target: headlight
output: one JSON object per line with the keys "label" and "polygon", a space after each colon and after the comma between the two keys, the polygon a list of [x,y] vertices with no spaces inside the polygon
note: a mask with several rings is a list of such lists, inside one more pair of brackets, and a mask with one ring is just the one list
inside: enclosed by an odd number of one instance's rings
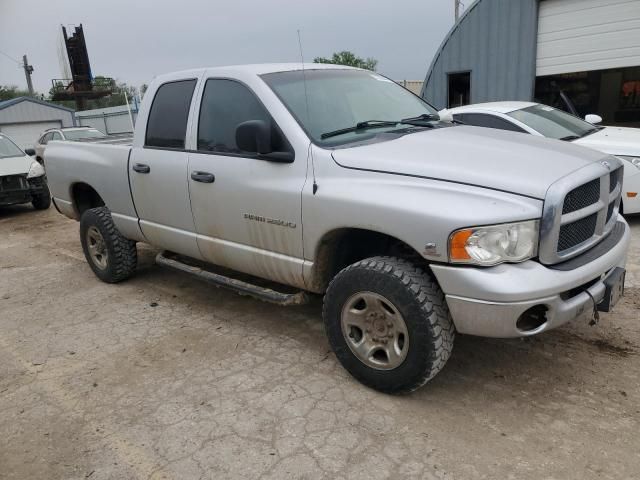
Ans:
{"label": "headlight", "polygon": [[537,253],[539,222],[535,220],[522,222],[462,229],[452,233],[449,239],[449,258],[452,263],[463,263],[490,266],[505,262],[521,262],[535,256]]}
{"label": "headlight", "polygon": [[617,155],[618,158],[625,160],[629,162],[637,168],[640,169],[640,157],[631,156],[627,156]]}
{"label": "headlight", "polygon": [[28,179],[36,177],[42,176],[46,173],[42,165],[36,161],[35,161],[31,164],[27,177]]}

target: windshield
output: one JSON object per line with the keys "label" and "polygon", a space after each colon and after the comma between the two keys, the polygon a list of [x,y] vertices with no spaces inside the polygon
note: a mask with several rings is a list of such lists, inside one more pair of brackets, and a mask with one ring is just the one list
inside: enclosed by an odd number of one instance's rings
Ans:
{"label": "windshield", "polygon": [[535,105],[530,107],[508,113],[508,115],[523,123],[548,138],[572,140],[583,137],[598,130],[598,129],[591,124],[579,118],[562,111],[546,105]]}
{"label": "windshield", "polygon": [[96,129],[84,129],[80,130],[65,130],[64,135],[67,140],[75,140],[92,138],[96,138],[105,137],[103,133]]}
{"label": "windshield", "polygon": [[[320,69],[301,71],[290,71],[262,75],[263,79],[287,107],[314,142],[324,146],[330,146],[369,139],[381,132],[389,131],[397,128],[395,122],[408,117],[418,117],[422,115],[437,115],[437,111],[421,99],[389,79],[368,71],[340,69]],[[390,121],[389,125],[372,129],[364,128],[323,138],[323,134],[353,127],[373,120]],[[305,99],[305,76],[307,100]]]}
{"label": "windshield", "polygon": [[0,135],[0,159],[4,158],[15,157],[19,157],[26,156],[24,152],[10,140],[6,137]]}

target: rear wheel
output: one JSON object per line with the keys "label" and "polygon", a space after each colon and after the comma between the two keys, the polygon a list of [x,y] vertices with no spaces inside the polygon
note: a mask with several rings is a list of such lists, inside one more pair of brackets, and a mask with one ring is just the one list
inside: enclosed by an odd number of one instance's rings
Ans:
{"label": "rear wheel", "polygon": [[124,237],[116,228],[109,211],[105,206],[86,210],[82,215],[80,222],[80,231],[81,241],[85,257],[91,268],[98,278],[108,283],[115,283],[125,280],[134,274],[137,266],[137,252],[135,242]]}
{"label": "rear wheel", "polygon": [[429,381],[443,368],[452,351],[455,331],[443,294],[434,279],[426,271],[406,260],[390,257],[374,257],[356,263],[342,270],[332,281],[325,296],[323,314],[326,329],[330,344],[340,362],[350,374],[367,386],[388,393],[403,393],[415,390]]}

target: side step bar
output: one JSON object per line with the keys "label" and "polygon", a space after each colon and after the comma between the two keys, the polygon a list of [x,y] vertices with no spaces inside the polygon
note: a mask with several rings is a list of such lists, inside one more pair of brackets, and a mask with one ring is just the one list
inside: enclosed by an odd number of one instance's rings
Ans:
{"label": "side step bar", "polygon": [[300,291],[296,293],[284,293],[236,279],[212,272],[179,261],[174,258],[169,258],[162,252],[157,255],[155,260],[158,265],[180,271],[197,277],[217,286],[233,290],[242,295],[246,295],[267,302],[283,306],[292,306],[305,304],[309,301],[309,297],[307,293]]}

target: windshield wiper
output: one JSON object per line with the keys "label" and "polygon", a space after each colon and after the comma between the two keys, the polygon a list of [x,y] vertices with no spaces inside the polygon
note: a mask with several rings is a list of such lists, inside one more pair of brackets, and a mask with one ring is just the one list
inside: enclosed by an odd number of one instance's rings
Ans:
{"label": "windshield wiper", "polygon": [[440,119],[437,114],[422,114],[418,116],[406,118],[401,120],[388,121],[384,120],[371,120],[359,122],[355,126],[328,132],[321,134],[321,139],[325,139],[336,136],[373,128],[380,128],[399,125],[402,124],[425,127],[433,127],[432,123],[425,123],[430,122]]}
{"label": "windshield wiper", "polygon": [[367,121],[358,122],[355,126],[336,130],[328,132],[321,134],[321,139],[324,139],[344,134],[372,128],[380,128],[397,125],[400,121],[367,120]]}
{"label": "windshield wiper", "polygon": [[581,135],[580,136],[579,138],[582,138],[592,134],[602,129],[600,128],[596,127],[592,129],[587,131]]}
{"label": "windshield wiper", "polygon": [[[425,122],[435,121],[440,119],[439,114],[422,114],[415,117],[409,117],[401,120],[400,123],[412,125],[416,125],[423,126]],[[430,126],[430,124],[427,125]]]}
{"label": "windshield wiper", "polygon": [[570,135],[563,137],[559,138],[559,140],[564,141],[570,141],[575,140],[581,138],[581,136],[575,135]]}

